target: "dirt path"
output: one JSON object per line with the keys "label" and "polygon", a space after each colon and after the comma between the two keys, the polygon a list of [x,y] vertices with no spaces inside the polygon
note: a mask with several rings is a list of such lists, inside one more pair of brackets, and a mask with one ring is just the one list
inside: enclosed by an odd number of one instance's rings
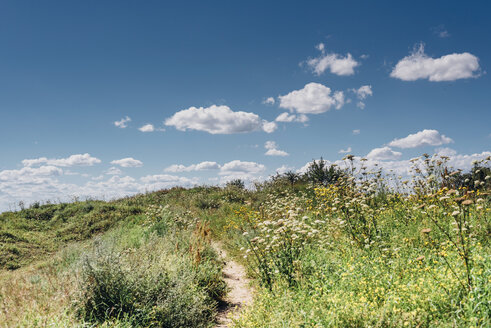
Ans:
{"label": "dirt path", "polygon": [[220,306],[218,310],[217,323],[217,328],[222,328],[229,327],[232,321],[231,318],[236,318],[239,314],[241,309],[248,305],[251,305],[253,301],[253,292],[250,286],[250,280],[246,276],[246,272],[244,267],[231,259],[227,257],[226,251],[217,243],[213,243],[213,246],[225,263],[225,266],[223,272],[224,279],[230,290],[225,299],[225,303]]}

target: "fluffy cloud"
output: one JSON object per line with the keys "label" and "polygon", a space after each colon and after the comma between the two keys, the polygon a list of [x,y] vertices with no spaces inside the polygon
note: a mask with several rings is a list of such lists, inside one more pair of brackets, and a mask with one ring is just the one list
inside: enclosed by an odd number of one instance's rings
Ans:
{"label": "fluffy cloud", "polygon": [[105,173],[108,175],[121,175],[123,173],[119,168],[115,167],[110,167]]}
{"label": "fluffy cloud", "polygon": [[470,78],[479,76],[479,59],[475,56],[467,52],[461,53],[455,53],[443,56],[439,58],[431,58],[424,53],[424,46],[421,44],[413,53],[400,60],[393,69],[389,76],[406,81],[412,81],[420,79],[427,79],[430,81],[454,81],[460,79]]}
{"label": "fluffy cloud", "polygon": [[382,148],[377,148],[373,149],[368,153],[366,157],[367,159],[378,160],[394,160],[400,158],[401,154],[403,153],[394,151],[389,147],[380,147]]}
{"label": "fluffy cloud", "polygon": [[267,150],[265,154],[265,155],[270,156],[287,156],[290,155],[286,152],[282,150],[277,149],[278,147],[278,145],[273,141],[267,141],[264,146]]}
{"label": "fluffy cloud", "polygon": [[290,171],[294,171],[295,168],[291,166],[283,165],[282,166],[276,169],[275,172],[279,174],[283,174]]}
{"label": "fluffy cloud", "polygon": [[220,175],[227,175],[239,173],[248,173],[253,174],[263,172],[265,169],[265,165],[254,162],[243,161],[237,160],[233,160],[223,165],[220,170]]}
{"label": "fluffy cloud", "polygon": [[340,154],[346,154],[352,152],[352,148],[350,147],[348,147],[348,148],[344,150],[342,149],[337,152]]}
{"label": "fluffy cloud", "polygon": [[20,183],[24,182],[35,183],[42,183],[46,177],[59,176],[63,174],[63,170],[55,166],[48,165],[35,168],[30,167],[26,167],[16,170],[6,170],[0,171],[0,181],[5,182]]}
{"label": "fluffy cloud", "polygon": [[442,156],[447,156],[449,157],[457,155],[457,151],[453,149],[446,147],[443,147],[435,149],[435,153]]}
{"label": "fluffy cloud", "polygon": [[130,157],[121,159],[117,160],[114,160],[110,162],[110,163],[114,165],[118,165],[122,167],[128,168],[129,167],[139,167],[143,166],[143,163],[140,161]]}
{"label": "fluffy cloud", "polygon": [[165,125],[172,126],[181,131],[191,130],[204,131],[213,134],[223,134],[246,133],[261,130],[271,134],[277,127],[275,123],[263,120],[257,115],[253,113],[240,111],[234,112],[227,106],[219,106],[213,105],[209,107],[191,107],[187,109],[179,111],[165,121]]}
{"label": "fluffy cloud", "polygon": [[448,165],[456,169],[461,169],[467,171],[471,169],[473,161],[478,161],[482,160],[491,156],[491,151],[484,151],[480,153],[468,154],[452,154],[454,155],[446,154],[450,158],[448,164]]}
{"label": "fluffy cloud", "polygon": [[353,59],[352,55],[348,53],[345,57],[341,55],[333,53],[326,53],[324,44],[322,43],[317,46],[317,49],[321,51],[321,56],[307,60],[307,65],[312,69],[315,74],[320,75],[329,69],[330,73],[342,76],[354,75],[354,68],[358,66],[360,63]]}
{"label": "fluffy cloud", "polygon": [[269,97],[262,102],[265,104],[274,105],[275,103],[275,99],[273,97]]}
{"label": "fluffy cloud", "polygon": [[49,159],[45,157],[34,159],[26,159],[22,161],[22,164],[27,167],[30,167],[42,164],[65,167],[76,166],[91,166],[100,163],[101,161],[100,159],[93,157],[90,154],[87,153],[83,154],[76,154],[72,155],[67,158],[55,159]]}
{"label": "fluffy cloud", "polygon": [[146,124],[139,128],[139,131],[144,132],[151,132],[155,131],[155,129],[153,125],[151,124]]}
{"label": "fluffy cloud", "polygon": [[373,94],[372,88],[371,85],[364,85],[357,89],[351,89],[351,91],[355,93],[356,96],[359,100],[356,106],[362,109],[366,108],[365,107],[365,105],[364,101],[368,96],[372,96]]}
{"label": "fluffy cloud", "polygon": [[307,116],[303,114],[300,115],[290,114],[287,112],[285,112],[281,114],[275,119],[275,121],[280,122],[299,122],[304,123],[308,121],[309,120]]}
{"label": "fluffy cloud", "polygon": [[436,130],[430,130],[426,129],[413,134],[411,134],[404,138],[392,140],[388,145],[392,147],[405,148],[414,148],[422,146],[439,146],[445,144],[452,143],[453,140],[441,134]]}
{"label": "fluffy cloud", "polygon": [[131,118],[127,116],[118,121],[113,122],[113,124],[117,127],[122,128],[126,128],[131,120]]}
{"label": "fluffy cloud", "polygon": [[336,91],[331,96],[331,89],[321,84],[312,82],[305,85],[303,89],[293,91],[283,96],[279,96],[280,103],[279,107],[295,111],[301,114],[318,114],[323,113],[334,107],[339,110],[344,104],[344,95],[342,91]]}
{"label": "fluffy cloud", "polygon": [[352,91],[356,94],[357,98],[362,100],[367,98],[367,96],[372,96],[373,94],[372,88],[371,85],[364,85],[357,89],[352,89]]}
{"label": "fluffy cloud", "polygon": [[186,166],[179,164],[175,164],[168,167],[164,169],[164,171],[169,172],[188,172],[195,171],[212,170],[216,170],[220,168],[220,165],[216,162],[209,161],[205,161],[197,164],[192,164],[188,166]]}
{"label": "fluffy cloud", "polygon": [[176,186],[190,187],[197,184],[198,180],[194,178],[188,178],[171,175],[165,174],[159,174],[157,175],[149,175],[145,176],[140,179],[144,184],[144,188],[148,190],[155,190],[168,188]]}

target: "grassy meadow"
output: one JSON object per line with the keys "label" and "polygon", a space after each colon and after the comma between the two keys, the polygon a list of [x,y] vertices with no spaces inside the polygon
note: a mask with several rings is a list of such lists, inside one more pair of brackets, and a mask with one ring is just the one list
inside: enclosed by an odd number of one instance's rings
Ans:
{"label": "grassy meadow", "polygon": [[471,172],[463,172],[445,167],[446,159],[426,156],[414,160],[413,178],[407,179],[357,165],[349,155],[344,167],[328,166],[322,161],[314,162],[304,176],[288,172],[246,189],[241,181],[233,181],[224,187],[174,188],[107,202],[93,200],[63,204],[36,204],[18,211],[0,213],[0,327],[214,327],[218,306],[228,291],[222,276],[223,262],[211,246],[211,240],[220,241],[234,259],[244,265],[254,282],[254,304],[244,309],[231,327],[491,327],[491,178],[488,160],[475,164]]}

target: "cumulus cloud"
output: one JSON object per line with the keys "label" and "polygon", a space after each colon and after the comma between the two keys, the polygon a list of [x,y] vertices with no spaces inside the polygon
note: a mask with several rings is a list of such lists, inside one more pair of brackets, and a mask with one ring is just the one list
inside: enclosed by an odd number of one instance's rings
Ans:
{"label": "cumulus cloud", "polygon": [[118,121],[113,122],[113,124],[117,127],[122,128],[126,128],[131,120],[131,118],[127,116]]}
{"label": "cumulus cloud", "polygon": [[270,133],[274,132],[277,128],[277,124],[274,122],[268,122],[263,120],[263,123],[262,128],[266,133]]}
{"label": "cumulus cloud", "polygon": [[205,161],[197,164],[192,164],[188,166],[186,166],[179,164],[174,164],[164,169],[164,171],[169,172],[188,172],[195,171],[212,170],[216,170],[220,168],[220,166],[217,162],[209,161]]}
{"label": "cumulus cloud", "polygon": [[353,56],[349,53],[345,56],[340,55],[335,53],[325,53],[325,45],[322,43],[316,47],[321,53],[319,57],[308,59],[306,62],[308,66],[312,69],[315,74],[320,75],[328,70],[333,74],[341,76],[346,76],[354,74],[354,68],[361,64],[351,57]]}
{"label": "cumulus cloud", "polygon": [[220,170],[220,175],[227,175],[239,173],[259,173],[265,171],[265,165],[254,162],[243,161],[237,160],[233,160],[223,165]]}
{"label": "cumulus cloud", "polygon": [[279,96],[280,103],[279,107],[287,109],[293,112],[294,111],[301,114],[318,114],[323,113],[329,110],[333,107],[339,110],[344,104],[344,93],[341,91],[337,91],[332,94],[330,88],[321,84],[312,82],[305,85],[302,89],[293,91],[283,96]]}
{"label": "cumulus cloud", "polygon": [[356,97],[360,100],[357,103],[357,107],[363,109],[365,108],[365,104],[364,101],[368,96],[372,96],[373,94],[372,88],[371,85],[364,85],[357,89],[351,89],[352,92],[355,93]]}
{"label": "cumulus cloud", "polygon": [[55,166],[47,165],[36,168],[26,167],[16,170],[6,170],[0,171],[0,181],[5,182],[20,183],[24,182],[37,183],[43,183],[45,177],[59,176],[63,174],[63,170]]}
{"label": "cumulus cloud", "polygon": [[29,167],[44,164],[63,167],[78,166],[91,166],[97,164],[101,162],[101,160],[95,157],[92,157],[90,154],[86,153],[84,154],[76,154],[72,155],[67,158],[53,159],[49,159],[45,157],[34,159],[26,159],[22,161],[22,164],[27,167]]}
{"label": "cumulus cloud", "polygon": [[265,165],[254,162],[250,162],[237,160],[232,161],[224,164],[221,168],[219,174],[221,176],[220,181],[221,183],[225,183],[231,180],[240,179],[246,182],[250,182],[256,180],[262,180],[263,178],[260,174],[266,170]]}
{"label": "cumulus cloud", "polygon": [[436,130],[430,130],[426,129],[413,134],[409,134],[407,137],[393,140],[388,145],[392,147],[405,148],[414,148],[424,146],[439,146],[445,144],[452,143],[453,141],[452,139],[441,134]]}
{"label": "cumulus cloud", "polygon": [[362,100],[367,98],[368,96],[372,96],[373,94],[372,88],[371,85],[364,85],[357,89],[352,89],[352,91],[356,94],[357,98]]}
{"label": "cumulus cloud", "polygon": [[352,152],[352,148],[350,147],[348,147],[348,148],[344,150],[342,149],[337,152],[341,154],[346,154]]}
{"label": "cumulus cloud", "polygon": [[293,114],[289,114],[288,112],[284,112],[279,115],[278,116],[275,120],[275,121],[280,122],[298,122],[305,123],[309,120],[307,116],[304,114],[297,115]]}
{"label": "cumulus cloud", "polygon": [[376,148],[371,150],[366,156],[367,159],[378,160],[393,160],[397,159],[401,157],[402,153],[400,152],[393,151],[390,147],[382,147],[380,148]]}
{"label": "cumulus cloud", "polygon": [[263,101],[264,104],[273,105],[275,104],[275,99],[273,97],[269,97]]}
{"label": "cumulus cloud", "polygon": [[431,58],[424,53],[424,47],[421,43],[418,48],[411,54],[400,60],[393,69],[390,76],[404,81],[414,81],[420,79],[427,79],[434,82],[443,81],[454,81],[460,79],[478,77],[480,68],[479,63],[479,59],[475,56],[467,52],[461,53],[455,53],[436,58]]}
{"label": "cumulus cloud", "polygon": [[181,131],[191,130],[204,131],[213,134],[227,134],[244,133],[256,131],[264,131],[271,134],[276,128],[276,123],[263,120],[256,114],[248,112],[239,111],[235,112],[231,110],[228,106],[223,105],[221,106],[213,105],[209,107],[191,107],[187,109],[179,111],[165,121],[165,125],[172,126]]}
{"label": "cumulus cloud", "polygon": [[435,149],[435,153],[442,156],[447,156],[449,157],[457,155],[457,151],[451,148],[445,147],[442,147]]}
{"label": "cumulus cloud", "polygon": [[294,171],[295,168],[291,166],[283,165],[282,166],[276,169],[275,172],[279,174],[283,174],[290,171]]}
{"label": "cumulus cloud", "polygon": [[142,126],[139,129],[139,131],[144,132],[151,132],[155,131],[155,129],[153,125],[154,124],[146,124]]}
{"label": "cumulus cloud", "polygon": [[122,167],[128,168],[129,167],[139,167],[143,166],[143,163],[142,162],[131,157],[127,157],[129,158],[118,159],[120,160],[114,160],[110,162],[110,163],[114,165],[118,165]]}
{"label": "cumulus cloud", "polygon": [[290,155],[286,152],[282,150],[277,149],[278,147],[278,145],[273,141],[267,141],[264,146],[267,150],[265,154],[265,155],[270,156],[287,156]]}
{"label": "cumulus cloud", "polygon": [[122,172],[119,168],[115,167],[110,167],[105,173],[108,175],[121,175],[122,173]]}
{"label": "cumulus cloud", "polygon": [[168,188],[175,186],[179,186],[190,187],[198,183],[198,180],[195,178],[188,178],[165,174],[160,174],[156,175],[148,175],[139,179],[145,184],[144,186],[146,189],[153,190]]}

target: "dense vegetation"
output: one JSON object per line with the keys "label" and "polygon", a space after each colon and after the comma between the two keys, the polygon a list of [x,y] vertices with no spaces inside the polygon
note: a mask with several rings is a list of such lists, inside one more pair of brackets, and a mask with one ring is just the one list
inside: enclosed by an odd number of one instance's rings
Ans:
{"label": "dense vegetation", "polygon": [[446,167],[446,158],[425,156],[414,160],[413,177],[409,180],[369,170],[348,155],[345,167],[328,166],[323,160],[314,162],[305,176],[290,172],[274,177],[250,190],[245,189],[242,181],[234,181],[225,187],[176,188],[127,198],[111,202],[88,201],[69,204],[41,205],[0,215],[0,326],[112,326],[203,327],[212,326],[217,304],[227,291],[221,276],[221,264],[210,244],[211,239],[220,240],[233,256],[246,265],[256,283],[254,304],[245,309],[233,325],[240,327],[489,327],[491,323],[491,222],[491,175],[488,160],[475,164],[471,172],[465,173]]}

